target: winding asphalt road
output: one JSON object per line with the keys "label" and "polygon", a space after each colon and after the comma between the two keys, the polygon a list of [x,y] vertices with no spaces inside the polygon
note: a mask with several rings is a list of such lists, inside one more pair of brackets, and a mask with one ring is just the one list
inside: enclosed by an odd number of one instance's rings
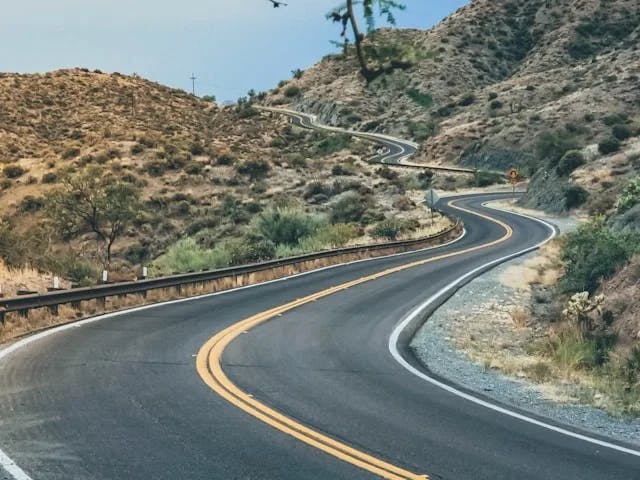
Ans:
{"label": "winding asphalt road", "polygon": [[258,107],[262,110],[285,115],[291,118],[293,123],[298,126],[303,128],[319,130],[323,130],[335,133],[345,133],[357,137],[372,141],[383,146],[383,151],[369,160],[370,162],[375,163],[441,171],[473,174],[475,171],[471,169],[414,163],[408,160],[419,151],[419,145],[413,142],[382,134],[353,131],[321,124],[314,115],[287,109],[268,107]]}
{"label": "winding asphalt road", "polygon": [[[550,229],[535,220],[481,206],[495,195],[461,197],[441,208],[464,219],[467,234],[457,242],[434,249],[349,264],[236,291],[139,310],[64,329],[25,345],[0,360],[0,449],[20,466],[16,479],[362,479],[379,477],[269,426],[216,394],[196,369],[196,355],[214,334],[225,331],[241,320],[329,288],[413,262],[419,264],[353,285],[294,308],[241,334],[225,349],[220,365],[231,382],[251,398],[328,437],[398,467],[434,479],[640,479],[640,457],[578,439],[497,412],[435,386],[408,371],[389,350],[389,337],[402,319],[426,299],[474,268],[545,241]],[[407,350],[409,331],[399,337],[399,354],[415,368],[420,368]],[[479,212],[502,223],[497,223],[471,212]]]}

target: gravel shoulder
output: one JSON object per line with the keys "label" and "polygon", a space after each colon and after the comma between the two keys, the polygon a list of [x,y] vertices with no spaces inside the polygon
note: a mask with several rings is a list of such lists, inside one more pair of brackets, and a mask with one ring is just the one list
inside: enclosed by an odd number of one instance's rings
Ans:
{"label": "gravel shoulder", "polygon": [[[551,388],[547,385],[532,383],[517,372],[528,367],[525,351],[529,342],[537,333],[534,327],[514,328],[513,309],[530,303],[531,294],[516,280],[517,276],[540,261],[540,252],[534,252],[501,265],[474,280],[461,289],[430,317],[416,334],[411,343],[411,348],[415,355],[430,371],[456,384],[501,402],[552,420],[634,445],[640,445],[640,419],[631,420],[612,417],[600,409],[580,403],[579,395],[566,395],[571,391],[569,385],[561,385],[562,388]],[[578,222],[575,218],[544,218],[557,226],[562,233],[574,229]],[[478,352],[478,345],[491,345],[491,359],[487,361],[487,352]],[[504,204],[494,206],[526,213],[535,213]],[[513,371],[507,376],[502,371]]]}

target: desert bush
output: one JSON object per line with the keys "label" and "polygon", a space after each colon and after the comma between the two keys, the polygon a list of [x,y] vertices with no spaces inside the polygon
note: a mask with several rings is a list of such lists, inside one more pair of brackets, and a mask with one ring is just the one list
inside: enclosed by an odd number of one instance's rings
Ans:
{"label": "desert bush", "polygon": [[571,185],[564,189],[565,207],[570,210],[581,206],[588,200],[589,196],[587,191],[583,188],[579,186],[575,185]]}
{"label": "desert bush", "polygon": [[548,131],[543,133],[538,137],[536,145],[536,153],[539,160],[548,161],[551,166],[555,166],[567,151],[578,149],[578,144],[574,134],[564,129],[553,131]]}
{"label": "desert bush", "polygon": [[48,172],[43,175],[41,181],[44,184],[49,184],[56,183],[58,179],[57,173],[53,172]]}
{"label": "desert bush", "polygon": [[466,94],[458,103],[459,106],[467,106],[472,105],[475,101],[476,97],[472,94]]}
{"label": "desert bush", "polygon": [[636,177],[635,179],[630,180],[619,195],[616,203],[616,207],[619,213],[623,213],[627,211],[633,207],[640,202],[640,177]]}
{"label": "desert bush", "polygon": [[216,164],[222,166],[230,166],[234,164],[235,164],[236,160],[234,157],[228,154],[223,154],[219,156],[218,156],[216,160]]}
{"label": "desert bush", "polygon": [[498,94],[495,92],[490,92],[488,96],[488,98],[490,101],[498,98]]}
{"label": "desert bush", "polygon": [[21,200],[19,207],[20,211],[24,213],[32,213],[37,212],[43,209],[45,205],[45,200],[41,197],[35,197],[31,195],[27,195]]}
{"label": "desert bush", "polygon": [[315,199],[320,198],[325,200],[332,196],[334,193],[332,186],[326,184],[319,181],[311,181],[306,187],[303,196],[304,200]]}
{"label": "desert bush", "polygon": [[69,280],[74,284],[81,286],[86,286],[95,285],[99,278],[100,267],[90,261],[79,256],[73,252],[58,253],[54,262],[49,268],[61,276]]}
{"label": "desert bush", "polygon": [[425,141],[427,139],[436,134],[438,130],[438,126],[435,122],[431,121],[429,122],[422,121],[418,122],[408,122],[408,129],[409,133],[413,139],[419,142]]}
{"label": "desert bush", "polygon": [[15,179],[20,177],[25,174],[27,170],[20,166],[15,164],[6,165],[3,169],[3,174],[6,178],[11,179]]}
{"label": "desert bush", "polygon": [[292,246],[298,244],[303,238],[311,236],[323,223],[322,219],[314,215],[308,214],[302,211],[290,208],[272,208],[259,215],[256,224],[257,229],[263,237],[269,240],[276,245],[283,244]]}
{"label": "desert bush", "polygon": [[352,143],[352,137],[347,134],[321,134],[322,139],[316,144],[314,153],[318,156],[327,156],[345,149]]}
{"label": "desert bush", "polygon": [[66,160],[78,157],[80,154],[80,149],[76,147],[69,147],[62,152],[61,157]]}
{"label": "desert bush", "polygon": [[349,166],[342,164],[337,164],[332,167],[331,172],[332,176],[346,176],[353,175],[354,172],[349,167]]}
{"label": "desert bush", "polygon": [[200,175],[202,172],[203,166],[200,162],[194,161],[192,161],[186,165],[184,169],[185,173],[189,174],[190,175]]}
{"label": "desert bush", "polygon": [[500,174],[486,171],[478,171],[476,176],[468,179],[469,186],[473,186],[484,187],[504,183],[504,176]]}
{"label": "desert bush", "polygon": [[496,100],[491,101],[489,107],[493,110],[495,110],[503,108],[504,105],[502,101],[496,99]]}
{"label": "desert bush", "polygon": [[625,264],[638,247],[638,240],[629,234],[625,234],[614,232],[605,225],[603,218],[599,218],[581,226],[574,232],[568,234],[563,245],[561,257],[565,267],[565,272],[560,284],[561,288],[567,292],[594,292],[598,287],[603,279],[607,279],[619,268]]}
{"label": "desert bush", "polygon": [[413,102],[422,107],[426,108],[430,108],[433,104],[433,98],[430,94],[422,92],[417,89],[411,89],[407,91],[407,95]]}
{"label": "desert bush", "polygon": [[620,150],[621,145],[619,140],[613,136],[602,141],[598,145],[598,149],[600,153],[604,155],[608,155],[616,152]]}
{"label": "desert bush", "polygon": [[174,273],[184,273],[225,267],[231,265],[231,255],[225,248],[213,249],[205,249],[200,246],[193,237],[189,237],[180,240],[169,247],[165,254],[156,259],[153,263],[151,269],[152,276],[166,275]]}
{"label": "desert bush", "polygon": [[264,160],[250,160],[242,163],[237,166],[236,170],[239,174],[247,176],[252,181],[254,181],[266,178],[271,168],[270,164]]}
{"label": "desert bush", "polygon": [[285,89],[283,93],[284,93],[285,97],[290,98],[296,97],[296,96],[300,95],[301,91],[301,90],[298,86],[294,85],[290,85]]}
{"label": "desert bush", "polygon": [[319,227],[312,236],[302,240],[300,243],[303,248],[305,245],[309,246],[314,244],[323,246],[321,248],[337,248],[345,246],[351,240],[358,237],[358,228],[352,224],[337,223],[339,224],[326,224]]}
{"label": "desert bush", "polygon": [[253,263],[270,260],[274,258],[276,254],[276,245],[269,240],[254,233],[249,233],[243,239],[229,242],[225,245],[225,249],[229,252],[232,264],[237,265]]}
{"label": "desert bush", "polygon": [[628,139],[632,136],[632,132],[629,126],[621,124],[613,125],[612,131],[612,135],[618,140],[623,141]]}
{"label": "desert bush", "polygon": [[159,177],[164,175],[168,168],[167,162],[163,160],[149,160],[144,165],[144,171],[148,174],[153,177]]}
{"label": "desert bush", "polygon": [[562,176],[566,176],[585,163],[585,159],[583,154],[577,150],[569,150],[561,158],[558,163],[557,170],[558,174]]}
{"label": "desert bush", "polygon": [[132,145],[130,149],[130,153],[135,156],[140,154],[144,152],[145,148],[146,148],[144,144],[140,143],[135,143],[137,144]]}
{"label": "desert bush", "polygon": [[372,230],[371,235],[376,238],[383,238],[389,240],[396,240],[399,235],[404,232],[407,226],[406,223],[401,220],[394,218],[388,218],[376,224]]}
{"label": "desert bush", "polygon": [[331,210],[329,215],[332,223],[358,223],[362,221],[364,215],[368,208],[370,203],[368,198],[355,192],[350,191],[340,195],[340,196],[331,206]]}
{"label": "desert bush", "polygon": [[386,165],[376,170],[376,173],[381,177],[389,181],[396,180],[399,176],[398,172],[391,169],[387,166]]}
{"label": "desert bush", "polygon": [[205,153],[205,149],[204,148],[200,143],[195,142],[193,143],[192,143],[189,149],[189,150],[192,155],[199,156],[204,154]]}
{"label": "desert bush", "polygon": [[421,188],[426,189],[430,188],[432,186],[434,177],[434,172],[431,170],[423,170],[425,171],[421,171],[418,175],[417,178],[420,184]]}

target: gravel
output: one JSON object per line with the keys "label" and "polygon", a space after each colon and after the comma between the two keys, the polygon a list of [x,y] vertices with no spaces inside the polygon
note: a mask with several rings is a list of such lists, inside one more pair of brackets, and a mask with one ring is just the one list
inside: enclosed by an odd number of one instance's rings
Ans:
{"label": "gravel", "polygon": [[[527,260],[536,256],[534,252],[501,265],[471,282],[461,289],[429,318],[416,334],[411,343],[411,347],[417,357],[430,371],[462,387],[478,392],[503,404],[507,404],[549,419],[557,423],[563,424],[613,439],[640,446],[640,419],[628,420],[611,417],[605,412],[596,408],[584,405],[566,404],[555,403],[547,399],[531,385],[519,379],[509,378],[497,371],[488,369],[471,361],[466,353],[455,349],[451,343],[454,321],[458,311],[472,311],[475,305],[491,302],[500,303],[513,299],[514,291],[499,282],[499,275],[510,266],[521,264]],[[575,222],[570,219],[548,219],[557,225],[562,232],[575,228]]]}

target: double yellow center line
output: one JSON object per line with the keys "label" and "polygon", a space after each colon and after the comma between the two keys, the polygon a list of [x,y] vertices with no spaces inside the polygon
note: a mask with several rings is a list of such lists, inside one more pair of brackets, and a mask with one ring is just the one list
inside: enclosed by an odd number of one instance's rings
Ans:
{"label": "double yellow center line", "polygon": [[414,473],[363,452],[312,429],[288,417],[257,400],[251,395],[241,390],[229,380],[222,368],[222,356],[226,347],[240,335],[261,324],[277,316],[301,306],[349,288],[405,270],[441,260],[488,248],[506,241],[513,235],[512,229],[505,223],[477,212],[453,205],[454,201],[448,204],[457,209],[483,218],[499,225],[505,229],[505,235],[498,239],[481,245],[405,264],[332,287],[305,297],[254,315],[223,330],[210,339],[199,351],[196,361],[197,371],[205,383],[213,390],[232,404],[265,423],[307,444],[337,458],[381,477],[392,480],[429,479],[427,475]]}

